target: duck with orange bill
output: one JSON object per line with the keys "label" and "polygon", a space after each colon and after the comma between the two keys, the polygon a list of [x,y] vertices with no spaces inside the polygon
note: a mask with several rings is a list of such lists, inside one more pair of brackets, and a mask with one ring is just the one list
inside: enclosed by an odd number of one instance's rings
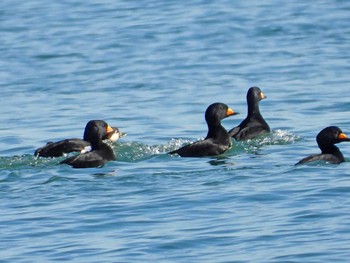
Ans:
{"label": "duck with orange bill", "polygon": [[75,168],[82,168],[99,167],[110,161],[112,161],[116,159],[115,155],[112,148],[110,146],[103,142],[103,139],[108,133],[113,132],[113,128],[108,125],[105,121],[101,120],[93,120],[88,122],[85,130],[84,137],[91,145],[91,151],[86,153],[75,156],[70,157],[62,161],[60,164],[67,164]]}
{"label": "duck with orange bill", "polygon": [[[83,153],[87,152],[91,150],[91,144],[84,135],[90,133],[86,130],[91,126],[86,125],[83,139],[74,138],[70,139],[66,139],[55,142],[49,142],[44,146],[37,149],[34,154],[37,157],[60,157],[72,152],[76,152]],[[113,127],[110,131],[103,136],[102,140],[107,140],[112,142],[116,141],[127,134],[121,132],[117,127]]]}
{"label": "duck with orange bill", "polygon": [[343,142],[347,142],[350,141],[346,134],[342,132],[340,128],[336,126],[329,126],[320,131],[316,138],[317,143],[320,149],[321,149],[321,153],[308,156],[299,161],[296,165],[311,163],[315,162],[320,161],[332,164],[339,164],[346,161],[342,153],[339,149],[335,144]]}
{"label": "duck with orange bill", "polygon": [[212,156],[219,155],[223,153],[231,147],[231,139],[227,131],[221,124],[221,120],[229,116],[239,114],[235,112],[224,103],[212,103],[207,109],[205,113],[205,119],[207,123],[208,127],[208,131],[207,135],[204,140],[198,141],[188,145],[182,147],[169,153],[170,154],[177,154],[183,157],[197,157]]}
{"label": "duck with orange bill", "polygon": [[251,87],[247,93],[247,99],[248,113],[246,118],[236,127],[230,130],[229,133],[231,137],[238,141],[252,139],[262,134],[270,132],[270,127],[262,116],[259,109],[259,102],[267,97],[265,95],[258,87]]}

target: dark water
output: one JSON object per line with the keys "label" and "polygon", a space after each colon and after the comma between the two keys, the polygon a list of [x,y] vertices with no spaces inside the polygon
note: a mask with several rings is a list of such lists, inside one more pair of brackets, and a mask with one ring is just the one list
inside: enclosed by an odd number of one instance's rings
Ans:
{"label": "dark water", "polygon": [[[1,88],[0,169],[0,260],[5,262],[40,262],[69,260],[76,262],[347,262],[350,255],[350,180],[349,176],[350,144],[339,145],[348,161],[340,165],[321,164],[295,167],[294,163],[309,154],[319,152],[315,139],[316,134],[326,126],[337,125],[350,135],[349,65],[350,31],[349,22],[350,2],[341,0],[300,2],[260,1],[128,1],[6,1],[0,1],[0,84]],[[246,92],[250,86],[259,86],[268,98],[261,102],[261,111],[273,130],[270,135],[251,141],[239,143],[219,158],[181,158],[164,154],[184,144],[206,136],[204,112],[208,105],[219,100],[242,114],[224,119],[223,124],[228,129],[238,124],[246,115]],[[34,159],[34,150],[49,141],[82,136],[86,121],[101,118],[129,135],[113,144],[118,160],[101,168],[80,170],[57,165],[61,159]]]}

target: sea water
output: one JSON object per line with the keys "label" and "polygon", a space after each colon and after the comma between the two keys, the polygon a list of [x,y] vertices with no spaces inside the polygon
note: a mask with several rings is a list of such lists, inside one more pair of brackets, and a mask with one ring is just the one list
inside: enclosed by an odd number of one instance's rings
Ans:
{"label": "sea water", "polygon": [[[349,22],[350,2],[341,0],[294,1],[284,2],[272,0],[262,1],[145,1],[30,1],[6,0],[0,2],[0,84],[1,88],[0,143],[0,193],[0,262],[53,262],[58,261],[87,262],[347,262],[350,255],[350,179],[349,175],[350,145],[345,143],[338,145],[348,161],[339,165],[318,164],[295,167],[295,163],[307,155],[320,152],[315,140],[318,132],[326,126],[337,125],[350,136],[349,55],[350,31]],[[246,142],[233,142],[233,147],[222,156],[207,158],[185,158],[170,156],[166,152],[206,137],[207,128],[204,118],[205,109],[213,102],[222,102],[241,113],[223,120],[222,125],[230,130],[247,116],[246,93],[250,86],[259,86],[268,98],[260,102],[261,112],[273,131],[269,134]],[[86,123],[93,119],[102,119],[129,135],[112,144],[117,159],[101,168],[77,169],[58,164],[63,158],[34,158],[34,151],[48,142],[69,138],[81,138]]]}

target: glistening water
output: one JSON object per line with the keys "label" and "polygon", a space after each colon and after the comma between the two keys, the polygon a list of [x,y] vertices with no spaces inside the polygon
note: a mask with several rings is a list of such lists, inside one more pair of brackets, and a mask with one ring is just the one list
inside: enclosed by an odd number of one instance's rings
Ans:
{"label": "glistening water", "polygon": [[[0,2],[0,84],[1,88],[0,143],[0,252],[0,260],[4,262],[52,262],[61,261],[84,262],[347,262],[350,255],[350,180],[349,176],[350,144],[338,144],[348,162],[337,165],[321,164],[294,166],[301,158],[320,151],[315,140],[317,133],[326,126],[337,125],[350,136],[349,63],[350,33],[349,22],[350,2],[341,0],[292,1],[284,2],[272,0],[262,1],[153,1],[31,1],[5,0]],[[233,142],[233,148],[221,156],[209,158],[184,158],[169,156],[167,152],[206,136],[205,110],[212,102],[222,102],[241,113],[223,120],[222,125],[229,129],[239,124],[247,114],[246,93],[250,86],[259,86],[268,98],[259,103],[262,114],[272,129],[271,134],[245,142]],[[58,164],[63,158],[34,158],[34,151],[49,141],[82,137],[85,124],[91,119],[103,119],[129,135],[112,144],[118,159],[101,168],[77,169]]]}

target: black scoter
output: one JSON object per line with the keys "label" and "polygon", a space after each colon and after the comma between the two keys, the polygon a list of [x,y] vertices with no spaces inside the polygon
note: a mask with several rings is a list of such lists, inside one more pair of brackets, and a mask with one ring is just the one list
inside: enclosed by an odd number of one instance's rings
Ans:
{"label": "black scoter", "polygon": [[337,146],[334,145],[334,144],[346,141],[350,141],[350,139],[342,131],[339,127],[333,126],[324,128],[322,131],[320,131],[316,138],[318,145],[321,150],[320,154],[311,155],[300,160],[296,165],[304,164],[317,161],[324,161],[328,163],[335,164],[339,164],[345,162],[345,158]]}
{"label": "black scoter", "polygon": [[60,164],[66,164],[70,165],[74,168],[81,168],[98,167],[103,165],[108,162],[116,159],[112,148],[101,140],[109,133],[113,131],[113,128],[108,125],[105,121],[99,120],[88,121],[88,123],[85,130],[84,137],[91,145],[91,151],[86,153],[75,156],[70,157],[62,161]]}
{"label": "black scoter", "polygon": [[[34,155],[38,157],[59,157],[72,152],[78,152],[83,153],[87,152],[91,150],[91,145],[89,141],[85,138],[85,134],[89,133],[85,130],[90,128],[91,126],[86,125],[84,133],[84,139],[72,138],[74,139],[67,139],[55,142],[49,142],[43,147],[39,148],[35,151]],[[103,136],[102,140],[108,140],[113,142],[126,135],[126,134],[121,132],[118,128],[112,126],[112,131],[108,132],[107,134]]]}
{"label": "black scoter", "polygon": [[236,127],[230,130],[229,133],[231,137],[238,141],[243,140],[252,139],[259,135],[270,132],[270,128],[269,126],[262,116],[259,109],[259,102],[267,97],[261,92],[260,88],[256,87],[251,87],[247,93],[247,97],[248,113],[246,118]]}
{"label": "black scoter", "polygon": [[231,147],[231,140],[229,135],[225,128],[221,124],[221,120],[229,116],[238,114],[235,112],[224,103],[215,103],[210,105],[207,109],[205,113],[205,119],[207,123],[208,127],[208,131],[207,135],[205,139],[182,147],[176,150],[169,153],[170,154],[177,154],[183,157],[196,157],[213,156],[218,155],[223,153]]}

